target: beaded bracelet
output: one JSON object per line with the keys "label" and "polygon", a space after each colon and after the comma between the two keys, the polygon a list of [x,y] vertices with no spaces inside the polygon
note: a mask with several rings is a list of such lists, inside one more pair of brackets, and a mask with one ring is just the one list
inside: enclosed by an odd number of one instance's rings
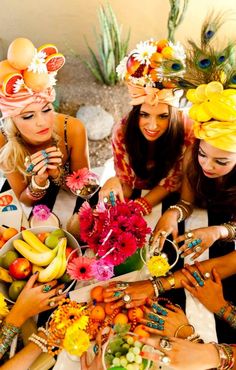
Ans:
{"label": "beaded bracelet", "polygon": [[3,356],[6,351],[7,351],[11,344],[14,337],[20,332],[20,328],[13,325],[9,323],[4,322],[1,328],[0,333],[0,352]]}
{"label": "beaded bracelet", "polygon": [[152,206],[150,204],[145,198],[141,197],[136,199],[135,200],[134,202],[138,203],[142,208],[144,216],[145,215],[147,215],[151,213],[152,211]]}
{"label": "beaded bracelet", "polygon": [[29,185],[26,189],[26,193],[27,197],[31,199],[32,200],[38,200],[42,198],[46,193],[46,191],[42,192],[38,193],[40,192],[36,192],[32,189],[31,188]]}
{"label": "beaded bracelet", "polygon": [[177,221],[179,223],[184,220],[184,216],[183,211],[181,207],[182,206],[176,205],[172,205],[174,206],[170,206],[169,209],[174,209],[178,211],[179,213],[179,215]]}
{"label": "beaded bracelet", "polygon": [[154,279],[152,278],[154,277],[150,277],[149,280],[151,281],[154,291],[154,293],[156,297],[157,299],[159,295],[159,291],[156,283]]}
{"label": "beaded bracelet", "polygon": [[37,329],[39,333],[40,332],[41,332],[45,334],[45,336],[48,336],[48,332],[44,327],[40,327]]}
{"label": "beaded bracelet", "polygon": [[230,345],[226,344],[218,344],[214,342],[211,342],[215,347],[218,353],[220,362],[219,363],[217,370],[225,370],[232,369],[234,365],[234,356],[233,351]]}
{"label": "beaded bracelet", "polygon": [[154,277],[154,280],[157,286],[159,293],[161,294],[165,293],[165,289],[161,280],[162,279],[158,277]]}
{"label": "beaded bracelet", "polygon": [[44,339],[39,336],[37,336],[37,335],[33,333],[29,338],[28,340],[36,344],[44,353],[48,352],[47,345],[47,340]]}
{"label": "beaded bracelet", "polygon": [[32,188],[35,190],[43,191],[48,189],[50,185],[50,183],[49,179],[46,180],[46,184],[43,186],[38,185],[35,181],[35,176],[32,176],[31,181]]}

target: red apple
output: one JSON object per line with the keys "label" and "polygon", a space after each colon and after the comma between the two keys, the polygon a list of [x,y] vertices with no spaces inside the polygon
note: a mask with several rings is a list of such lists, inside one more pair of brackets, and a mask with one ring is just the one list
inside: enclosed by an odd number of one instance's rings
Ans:
{"label": "red apple", "polygon": [[[69,246],[67,246],[66,249],[66,258],[67,260],[72,251],[74,251],[74,248],[73,248]],[[69,260],[70,261],[77,256],[76,252],[72,254]]]}
{"label": "red apple", "polygon": [[27,279],[25,278],[29,277],[32,271],[32,267],[30,262],[25,258],[17,258],[10,264],[9,269],[9,274],[14,278],[18,280]]}

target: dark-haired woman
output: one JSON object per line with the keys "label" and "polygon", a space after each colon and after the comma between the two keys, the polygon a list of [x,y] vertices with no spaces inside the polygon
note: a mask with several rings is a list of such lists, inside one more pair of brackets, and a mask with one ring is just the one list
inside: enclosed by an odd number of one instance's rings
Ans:
{"label": "dark-haired woman", "polygon": [[180,190],[182,175],[182,164],[183,154],[187,146],[191,144],[193,140],[191,123],[184,114],[175,107],[171,106],[166,103],[158,103],[154,105],[148,103],[144,103],[140,105],[135,105],[127,117],[115,126],[113,133],[113,142],[112,140],[116,176],[108,180],[104,185],[100,193],[100,199],[109,196],[110,190],[123,201],[124,197],[130,198],[133,194],[134,189],[148,189],[149,191],[144,198],[138,199],[144,207],[146,214],[150,213],[152,207],[162,201],[170,192],[174,192]]}
{"label": "dark-haired woman", "polygon": [[[166,40],[156,41],[152,39],[139,43],[119,65],[117,71],[121,78],[125,78],[131,100],[130,103],[133,107],[128,116],[115,126],[112,141],[116,176],[108,180],[102,188],[99,195],[100,200],[111,197],[111,201],[116,197],[122,201],[126,198],[137,198],[137,202],[142,206],[144,215],[150,213],[153,206],[159,203],[170,193],[180,190],[182,175],[182,158],[186,147],[193,142],[191,123],[178,109],[182,92],[169,80],[184,71],[185,54],[181,45],[170,43]],[[173,57],[179,67],[178,71],[170,71],[164,79],[164,67]],[[150,190],[144,197],[138,198],[143,189]],[[160,74],[157,66],[161,68],[163,62],[163,70]],[[164,51],[169,50],[171,56]],[[135,192],[136,188],[140,192]]]}

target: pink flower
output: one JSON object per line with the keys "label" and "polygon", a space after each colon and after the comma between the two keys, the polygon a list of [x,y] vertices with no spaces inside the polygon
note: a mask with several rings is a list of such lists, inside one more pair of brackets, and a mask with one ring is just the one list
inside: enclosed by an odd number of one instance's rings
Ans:
{"label": "pink flower", "polygon": [[66,184],[73,192],[82,188],[86,185],[89,184],[90,180],[97,180],[98,178],[96,174],[90,171],[86,168],[83,168],[73,172],[71,175],[67,176],[66,180]]}
{"label": "pink flower", "polygon": [[92,272],[96,280],[101,280],[99,281],[107,280],[113,277],[114,275],[114,265],[110,263],[105,262],[103,259],[101,259],[96,261],[91,265]]}
{"label": "pink flower", "polygon": [[70,275],[72,279],[81,280],[88,280],[94,277],[92,271],[92,265],[95,261],[95,259],[93,259],[81,256],[82,257],[77,257],[68,263],[67,270],[68,274]]}
{"label": "pink flower", "polygon": [[45,205],[38,205],[34,206],[33,210],[33,214],[38,220],[43,221],[48,219],[51,213],[50,209]]}

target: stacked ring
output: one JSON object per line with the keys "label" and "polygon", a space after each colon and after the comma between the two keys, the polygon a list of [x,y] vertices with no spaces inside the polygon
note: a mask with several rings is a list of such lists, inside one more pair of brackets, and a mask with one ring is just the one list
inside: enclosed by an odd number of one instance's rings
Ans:
{"label": "stacked ring", "polygon": [[162,331],[164,330],[164,326],[158,323],[156,323],[148,321],[146,325],[148,327],[153,329],[162,330]]}
{"label": "stacked ring", "polygon": [[200,287],[204,286],[204,282],[201,278],[199,274],[198,275],[197,271],[194,271],[192,274],[192,275],[197,282],[199,286],[202,286]]}
{"label": "stacked ring", "polygon": [[27,174],[28,173],[31,173],[32,172],[34,168],[34,164],[32,163],[30,163],[26,169]]}
{"label": "stacked ring", "polygon": [[124,289],[128,287],[130,285],[128,283],[124,282],[119,282],[121,283],[117,283],[116,286],[118,288]]}
{"label": "stacked ring", "polygon": [[131,302],[132,299],[130,295],[129,294],[125,294],[122,299],[124,303],[128,303]]}
{"label": "stacked ring", "polygon": [[50,291],[52,287],[51,286],[46,284],[46,286],[45,284],[42,288],[42,292],[45,293],[49,292]]}
{"label": "stacked ring", "polygon": [[115,199],[115,195],[113,191],[112,190],[109,194],[110,201],[112,206],[115,206],[116,202]]}
{"label": "stacked ring", "polygon": [[54,307],[56,303],[54,302],[56,301],[49,301],[48,305],[51,307]]}
{"label": "stacked ring", "polygon": [[194,250],[194,251],[198,253],[202,251],[202,247],[199,245],[195,247]]}
{"label": "stacked ring", "polygon": [[193,233],[191,231],[187,231],[185,234],[185,239],[189,239],[193,238]]}
{"label": "stacked ring", "polygon": [[208,272],[206,272],[205,274],[204,272],[203,278],[204,276],[204,280],[206,280],[210,278],[211,276],[212,275]]}
{"label": "stacked ring", "polygon": [[122,292],[120,291],[115,291],[113,295],[115,297],[120,297],[122,294]]}
{"label": "stacked ring", "polygon": [[148,316],[148,318],[155,322],[161,324],[159,325],[163,325],[165,322],[162,318],[158,317],[158,315],[151,313],[150,313],[146,316]]}
{"label": "stacked ring", "polygon": [[191,248],[201,243],[202,241],[200,238],[199,239],[195,239],[187,245],[189,246],[187,247]]}
{"label": "stacked ring", "polygon": [[48,156],[48,152],[47,154],[46,150],[42,150],[41,153],[44,158],[47,158]]}
{"label": "stacked ring", "polygon": [[152,306],[151,306],[154,312],[160,314],[164,316],[167,316],[167,311],[159,305],[155,303],[153,303]]}

